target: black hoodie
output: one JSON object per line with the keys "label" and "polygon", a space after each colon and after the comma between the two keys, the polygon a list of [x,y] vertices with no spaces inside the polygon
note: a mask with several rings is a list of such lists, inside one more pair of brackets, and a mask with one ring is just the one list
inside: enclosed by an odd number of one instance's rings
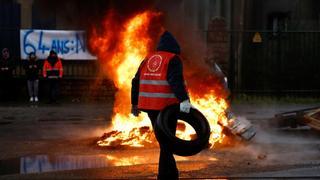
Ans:
{"label": "black hoodie", "polygon": [[171,33],[170,33],[167,31],[165,31],[161,36],[159,42],[157,46],[157,51],[163,51],[170,52],[175,54],[180,55],[180,47],[178,43]]}
{"label": "black hoodie", "polygon": [[[183,68],[181,60],[179,56],[180,52],[180,47],[176,40],[175,39],[170,33],[166,31],[162,35],[159,42],[157,47],[157,51],[164,51],[173,53],[178,55],[173,57],[173,59],[169,62],[167,74],[167,80],[173,92],[180,102],[181,102],[190,98],[189,97],[184,84],[183,72]],[[131,98],[131,104],[133,105],[137,105],[138,103],[139,89],[139,81],[140,75],[141,63],[139,68],[135,76],[132,81]]]}
{"label": "black hoodie", "polygon": [[7,80],[13,77],[13,72],[15,68],[15,64],[13,59],[9,56],[9,58],[5,59],[7,58],[1,57],[0,60],[0,80]]}
{"label": "black hoodie", "polygon": [[27,80],[35,80],[39,79],[39,73],[40,69],[39,66],[40,68],[38,61],[34,59],[35,60],[31,60],[30,57],[25,64],[24,68],[25,68]]}

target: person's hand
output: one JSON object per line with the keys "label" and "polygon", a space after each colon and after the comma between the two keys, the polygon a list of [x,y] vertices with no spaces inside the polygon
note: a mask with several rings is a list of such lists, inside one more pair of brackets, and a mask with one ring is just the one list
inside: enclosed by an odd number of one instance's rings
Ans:
{"label": "person's hand", "polygon": [[131,113],[135,116],[138,117],[141,112],[138,108],[138,106],[136,105],[132,105],[131,109]]}
{"label": "person's hand", "polygon": [[190,102],[189,100],[186,100],[180,103],[180,112],[189,113],[191,108],[193,107]]}

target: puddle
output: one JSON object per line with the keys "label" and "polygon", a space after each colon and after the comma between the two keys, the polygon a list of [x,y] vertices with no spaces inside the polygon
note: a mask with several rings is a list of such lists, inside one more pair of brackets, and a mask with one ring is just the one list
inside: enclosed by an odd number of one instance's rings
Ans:
{"label": "puddle", "polygon": [[109,166],[108,160],[107,162],[104,157],[97,156],[60,156],[52,157],[44,155],[37,155],[39,156],[31,157],[24,157],[20,159],[20,174],[37,173],[55,171],[69,170],[82,169],[95,168],[99,168]]}
{"label": "puddle", "polygon": [[[56,156],[44,155],[40,155],[28,156],[19,158],[0,160],[0,175],[13,174],[23,174],[38,173],[59,171],[70,170],[77,170],[95,168],[100,168],[116,166],[126,166],[144,164],[154,164],[158,163],[158,154],[152,154],[154,153],[146,155],[129,155],[125,156],[121,155],[64,155]],[[176,156],[176,161],[180,162],[183,161],[191,161],[204,160],[203,155],[196,158],[194,158],[198,156],[188,157],[182,157]],[[216,161],[215,157],[210,159],[206,157],[206,161]]]}
{"label": "puddle", "polygon": [[113,166],[113,164],[103,155],[91,155],[77,156],[69,155],[57,156],[39,155],[34,156],[30,156],[12,159],[4,160],[0,160],[0,175],[11,174],[23,174],[36,173],[49,172],[67,170],[85,169],[94,168],[100,168],[104,167]]}

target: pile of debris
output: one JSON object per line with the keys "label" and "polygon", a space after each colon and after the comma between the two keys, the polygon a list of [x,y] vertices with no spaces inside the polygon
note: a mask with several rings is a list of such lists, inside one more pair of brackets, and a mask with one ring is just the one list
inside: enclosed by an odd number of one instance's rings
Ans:
{"label": "pile of debris", "polygon": [[272,121],[272,125],[274,125],[278,127],[287,127],[296,128],[302,126],[308,126],[312,128],[313,129],[320,131],[320,107],[314,107],[312,108],[303,109],[292,111],[290,111],[282,113],[276,114],[274,120]]}

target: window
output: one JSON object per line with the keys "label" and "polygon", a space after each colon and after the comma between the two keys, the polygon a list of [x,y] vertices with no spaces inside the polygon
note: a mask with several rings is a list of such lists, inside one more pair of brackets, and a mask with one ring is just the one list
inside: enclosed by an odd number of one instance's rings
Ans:
{"label": "window", "polygon": [[268,30],[270,30],[272,31],[274,36],[278,35],[280,31],[281,32],[284,32],[288,30],[288,19],[289,21],[288,13],[273,13],[268,16]]}

